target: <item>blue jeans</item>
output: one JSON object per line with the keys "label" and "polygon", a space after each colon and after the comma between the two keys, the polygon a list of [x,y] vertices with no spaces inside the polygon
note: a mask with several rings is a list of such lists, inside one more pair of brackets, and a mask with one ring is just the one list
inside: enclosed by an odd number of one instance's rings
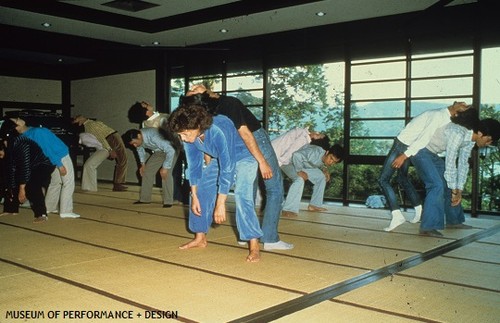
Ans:
{"label": "blue jeans", "polygon": [[416,155],[410,158],[417,171],[419,176],[425,185],[426,191],[426,197],[424,202],[421,226],[421,230],[440,230],[444,228],[444,223],[445,215],[447,224],[458,224],[463,223],[465,219],[462,206],[460,205],[453,207],[451,205],[451,190],[447,187],[447,183],[444,177],[445,163],[442,158],[423,147]]}
{"label": "blue jeans", "polygon": [[[236,162],[235,202],[236,204],[236,220],[238,230],[241,240],[248,240],[261,237],[262,233],[255,211],[253,196],[253,186],[256,176],[258,165],[253,156],[250,155]],[[190,208],[189,213],[189,230],[195,233],[207,233],[213,221],[213,214],[218,193],[218,181],[219,167],[217,159],[212,159],[210,163],[203,169],[202,176],[198,184],[197,194],[200,204],[202,216],[195,215]]]}
{"label": "blue jeans", "polygon": [[408,177],[409,160],[407,159],[400,168],[396,170],[392,166],[393,161],[401,154],[405,152],[408,146],[402,143],[396,138],[390,151],[385,160],[379,180],[379,184],[388,202],[391,211],[398,210],[400,209],[397,196],[390,182],[391,179],[395,172],[397,172],[397,181],[405,191],[410,201],[414,207],[420,205],[422,203],[419,195]]}
{"label": "blue jeans", "polygon": [[[256,141],[264,157],[271,167],[273,175],[270,179],[263,180],[265,187],[265,197],[266,201],[262,223],[262,227],[263,235],[260,240],[263,243],[271,243],[278,242],[280,239],[278,233],[278,227],[282,206],[284,196],[283,179],[276,155],[272,147],[270,139],[266,131],[262,128],[253,132]],[[257,186],[257,180],[255,183],[255,191]]]}
{"label": "blue jeans", "polygon": [[411,161],[416,169],[420,179],[425,183],[426,195],[423,207],[422,219],[420,228],[425,231],[432,230],[440,230],[444,228],[444,196],[445,186],[442,179],[444,174],[444,170],[441,158],[424,147],[415,155],[410,157]]}
{"label": "blue jeans", "polygon": [[249,155],[249,157],[244,158],[236,162],[236,177],[235,188],[236,222],[240,240],[247,241],[252,239],[259,238],[263,235],[255,210],[254,195],[254,181],[255,183],[258,168],[258,164],[253,156]]}

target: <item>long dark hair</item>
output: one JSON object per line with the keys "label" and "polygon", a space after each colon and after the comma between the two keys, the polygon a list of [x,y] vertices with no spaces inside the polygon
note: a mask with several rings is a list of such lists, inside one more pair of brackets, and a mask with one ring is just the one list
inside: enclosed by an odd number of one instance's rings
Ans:
{"label": "long dark hair", "polygon": [[474,130],[472,131],[477,132],[479,124],[479,115],[477,109],[471,107],[466,110],[462,112],[459,112],[456,116],[452,116],[451,119],[452,122],[459,125],[464,127],[469,130]]}

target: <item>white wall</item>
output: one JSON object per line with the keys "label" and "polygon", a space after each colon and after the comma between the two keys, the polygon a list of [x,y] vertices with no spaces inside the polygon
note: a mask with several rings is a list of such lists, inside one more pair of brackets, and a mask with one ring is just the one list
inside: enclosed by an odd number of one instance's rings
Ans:
{"label": "white wall", "polygon": [[28,102],[45,103],[61,104],[62,100],[61,82],[57,80],[32,79],[6,76],[0,76],[0,101]]}
{"label": "white wall", "polygon": [[[121,134],[132,128],[137,128],[137,125],[129,123],[127,115],[128,109],[137,101],[147,101],[155,106],[156,91],[155,74],[155,70],[123,74],[71,81],[71,102],[74,106],[72,109],[72,116],[80,114],[90,118],[96,118],[116,130]],[[98,169],[98,179],[107,180],[113,180],[114,162],[106,160]],[[137,183],[136,170],[136,163],[133,153],[127,148],[128,164],[127,182],[132,183]]]}

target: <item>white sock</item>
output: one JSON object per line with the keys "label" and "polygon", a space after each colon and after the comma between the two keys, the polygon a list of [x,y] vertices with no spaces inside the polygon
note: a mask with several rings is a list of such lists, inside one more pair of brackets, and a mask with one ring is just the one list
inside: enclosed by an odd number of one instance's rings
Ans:
{"label": "white sock", "polygon": [[392,219],[390,224],[389,227],[384,228],[385,231],[391,231],[397,227],[405,222],[406,222],[406,220],[400,210],[395,210],[391,212],[392,215]]}
{"label": "white sock", "polygon": [[419,205],[414,207],[415,211],[415,215],[413,219],[409,222],[413,223],[416,223],[420,221],[422,212],[422,205]]}

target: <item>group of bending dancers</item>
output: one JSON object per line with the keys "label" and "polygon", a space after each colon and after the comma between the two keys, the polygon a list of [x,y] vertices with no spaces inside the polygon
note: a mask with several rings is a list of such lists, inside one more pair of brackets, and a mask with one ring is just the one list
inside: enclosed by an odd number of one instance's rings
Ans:
{"label": "group of bending dancers", "polygon": [[[496,143],[500,137],[500,124],[498,120],[488,118],[480,120],[478,110],[463,102],[455,102],[446,108],[430,110],[423,113],[411,120],[395,139],[392,147],[384,163],[379,182],[381,188],[388,202],[392,218],[389,225],[384,231],[391,231],[407,221],[414,223],[420,222],[419,235],[439,237],[443,236],[439,230],[448,229],[471,229],[471,226],[464,224],[465,220],[464,212],[461,204],[463,191],[467,178],[469,167],[469,157],[474,146],[483,147]],[[396,194],[390,182],[391,178],[395,173],[399,184],[404,190],[415,210],[414,218],[406,220],[400,209]],[[408,177],[410,162],[414,167],[419,177],[425,185],[425,198],[423,202]],[[445,153],[445,158],[440,157]]]}
{"label": "group of bending dancers", "polygon": [[[226,219],[226,200],[230,189],[234,184],[234,193],[236,208],[236,220],[239,244],[248,243],[249,255],[245,258],[249,262],[260,261],[260,242],[265,250],[289,250],[293,248],[292,244],[280,240],[278,232],[278,223],[283,210],[284,194],[282,171],[275,150],[267,133],[253,114],[238,98],[217,95],[200,84],[192,87],[181,100],[179,107],[171,113],[165,126],[168,131],[178,134],[183,142],[188,166],[187,170],[191,189],[191,200],[189,214],[189,228],[195,235],[193,239],[179,247],[185,249],[207,246],[207,234],[212,223],[223,223]],[[303,182],[308,179],[305,171],[314,168],[322,168],[321,175],[325,179],[326,167],[340,161],[342,157],[334,158],[329,150],[315,146],[321,154],[305,155],[303,169],[295,169]],[[255,200],[259,176],[263,183],[264,206],[262,224],[260,224],[255,209]],[[325,180],[317,185],[324,188],[319,190],[322,199],[317,199],[318,205],[310,205],[308,209],[312,211],[326,211],[322,206]],[[303,184],[298,184],[300,192],[293,197],[300,202]],[[310,142],[311,137],[304,145]]]}

